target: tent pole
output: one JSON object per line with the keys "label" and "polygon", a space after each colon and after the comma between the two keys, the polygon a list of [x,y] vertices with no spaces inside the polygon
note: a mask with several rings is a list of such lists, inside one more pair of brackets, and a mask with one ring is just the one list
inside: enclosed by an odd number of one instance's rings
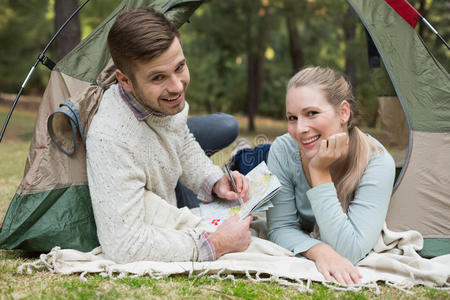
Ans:
{"label": "tent pole", "polygon": [[420,18],[431,31],[442,41],[447,48],[449,51],[450,49],[450,48],[448,44],[446,42],[433,26],[422,16]]}
{"label": "tent pole", "polygon": [[75,15],[86,5],[89,0],[85,0],[72,14],[60,27],[47,44],[43,51],[39,55],[34,64],[30,70],[19,91],[12,105],[3,125],[0,135],[0,144],[2,140],[6,130],[8,124],[13,112],[24,89],[27,83],[31,77],[40,61],[41,62],[52,70],[54,63],[49,60],[45,55],[46,52],[55,39]]}

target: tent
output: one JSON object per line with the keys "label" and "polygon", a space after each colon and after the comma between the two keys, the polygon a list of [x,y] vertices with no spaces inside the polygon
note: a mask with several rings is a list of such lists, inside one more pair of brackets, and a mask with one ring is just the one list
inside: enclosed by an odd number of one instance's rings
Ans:
{"label": "tent", "polygon": [[[176,26],[181,26],[205,0],[124,0],[109,17],[63,59],[57,63],[53,70],[39,110],[24,177],[9,207],[0,232],[0,248],[7,249],[19,248],[33,251],[46,252],[55,246],[88,251],[97,246],[98,242],[87,182],[85,161],[84,138],[91,119],[95,113],[104,90],[114,81],[113,70],[106,44],[106,36],[117,14],[122,10],[146,6],[151,6],[164,13]],[[450,163],[450,77],[448,73],[428,51],[414,29],[391,5],[392,0],[347,0],[359,16],[376,45],[395,88],[408,122],[409,130],[409,143],[408,152],[391,201],[387,219],[388,228],[398,231],[413,229],[422,233],[425,239],[422,255],[429,257],[450,253],[450,175],[448,169],[442,167]]]}

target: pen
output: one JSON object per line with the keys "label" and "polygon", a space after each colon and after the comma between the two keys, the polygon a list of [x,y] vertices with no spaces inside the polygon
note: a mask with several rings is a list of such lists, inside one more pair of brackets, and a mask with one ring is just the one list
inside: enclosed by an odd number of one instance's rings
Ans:
{"label": "pen", "polygon": [[244,203],[239,192],[238,192],[236,184],[233,177],[232,176],[231,171],[228,165],[229,164],[225,164],[225,168],[228,176],[232,184],[234,191],[237,193],[240,204],[242,206]]}

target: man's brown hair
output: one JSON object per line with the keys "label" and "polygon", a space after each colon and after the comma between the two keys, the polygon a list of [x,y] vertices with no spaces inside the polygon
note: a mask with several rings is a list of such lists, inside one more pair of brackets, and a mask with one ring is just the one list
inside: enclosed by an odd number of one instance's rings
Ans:
{"label": "man's brown hair", "polygon": [[115,22],[109,32],[107,40],[109,49],[114,63],[123,73],[132,78],[134,64],[138,61],[148,61],[160,55],[170,47],[175,37],[180,38],[180,35],[176,27],[171,22],[166,19],[164,15],[150,8],[142,8],[123,12],[118,15]]}

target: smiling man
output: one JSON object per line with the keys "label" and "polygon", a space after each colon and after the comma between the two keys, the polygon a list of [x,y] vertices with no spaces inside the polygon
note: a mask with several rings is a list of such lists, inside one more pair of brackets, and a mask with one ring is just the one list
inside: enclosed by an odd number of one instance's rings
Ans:
{"label": "smiling man", "polygon": [[[87,137],[87,167],[90,191],[99,240],[103,251],[110,259],[122,263],[144,260],[169,261],[200,261],[213,260],[229,252],[245,251],[250,243],[249,218],[239,221],[237,216],[227,220],[213,233],[207,232],[207,227],[187,208],[178,209],[175,188],[179,181],[196,193],[201,201],[211,201],[213,193],[225,199],[235,199],[237,195],[232,190],[230,182],[220,169],[210,161],[188,128],[187,123],[188,105],[185,101],[185,94],[190,78],[178,31],[163,15],[151,9],[139,9],[119,14],[108,36],[108,44],[113,61],[117,67],[116,76],[118,83],[112,86],[105,92],[98,110],[92,121]],[[248,194],[248,182],[242,174],[234,171],[233,176],[242,195],[245,199]]]}
{"label": "smiling man", "polygon": [[[190,80],[189,72],[180,42],[177,36],[172,42],[167,50],[159,55],[157,59],[143,60],[142,62],[133,64],[133,71],[126,71],[122,72],[120,68],[116,71],[116,76],[125,91],[134,97],[150,111],[157,112],[163,115],[173,115],[182,111],[185,106],[184,94]],[[130,74],[128,77],[124,72]]]}

